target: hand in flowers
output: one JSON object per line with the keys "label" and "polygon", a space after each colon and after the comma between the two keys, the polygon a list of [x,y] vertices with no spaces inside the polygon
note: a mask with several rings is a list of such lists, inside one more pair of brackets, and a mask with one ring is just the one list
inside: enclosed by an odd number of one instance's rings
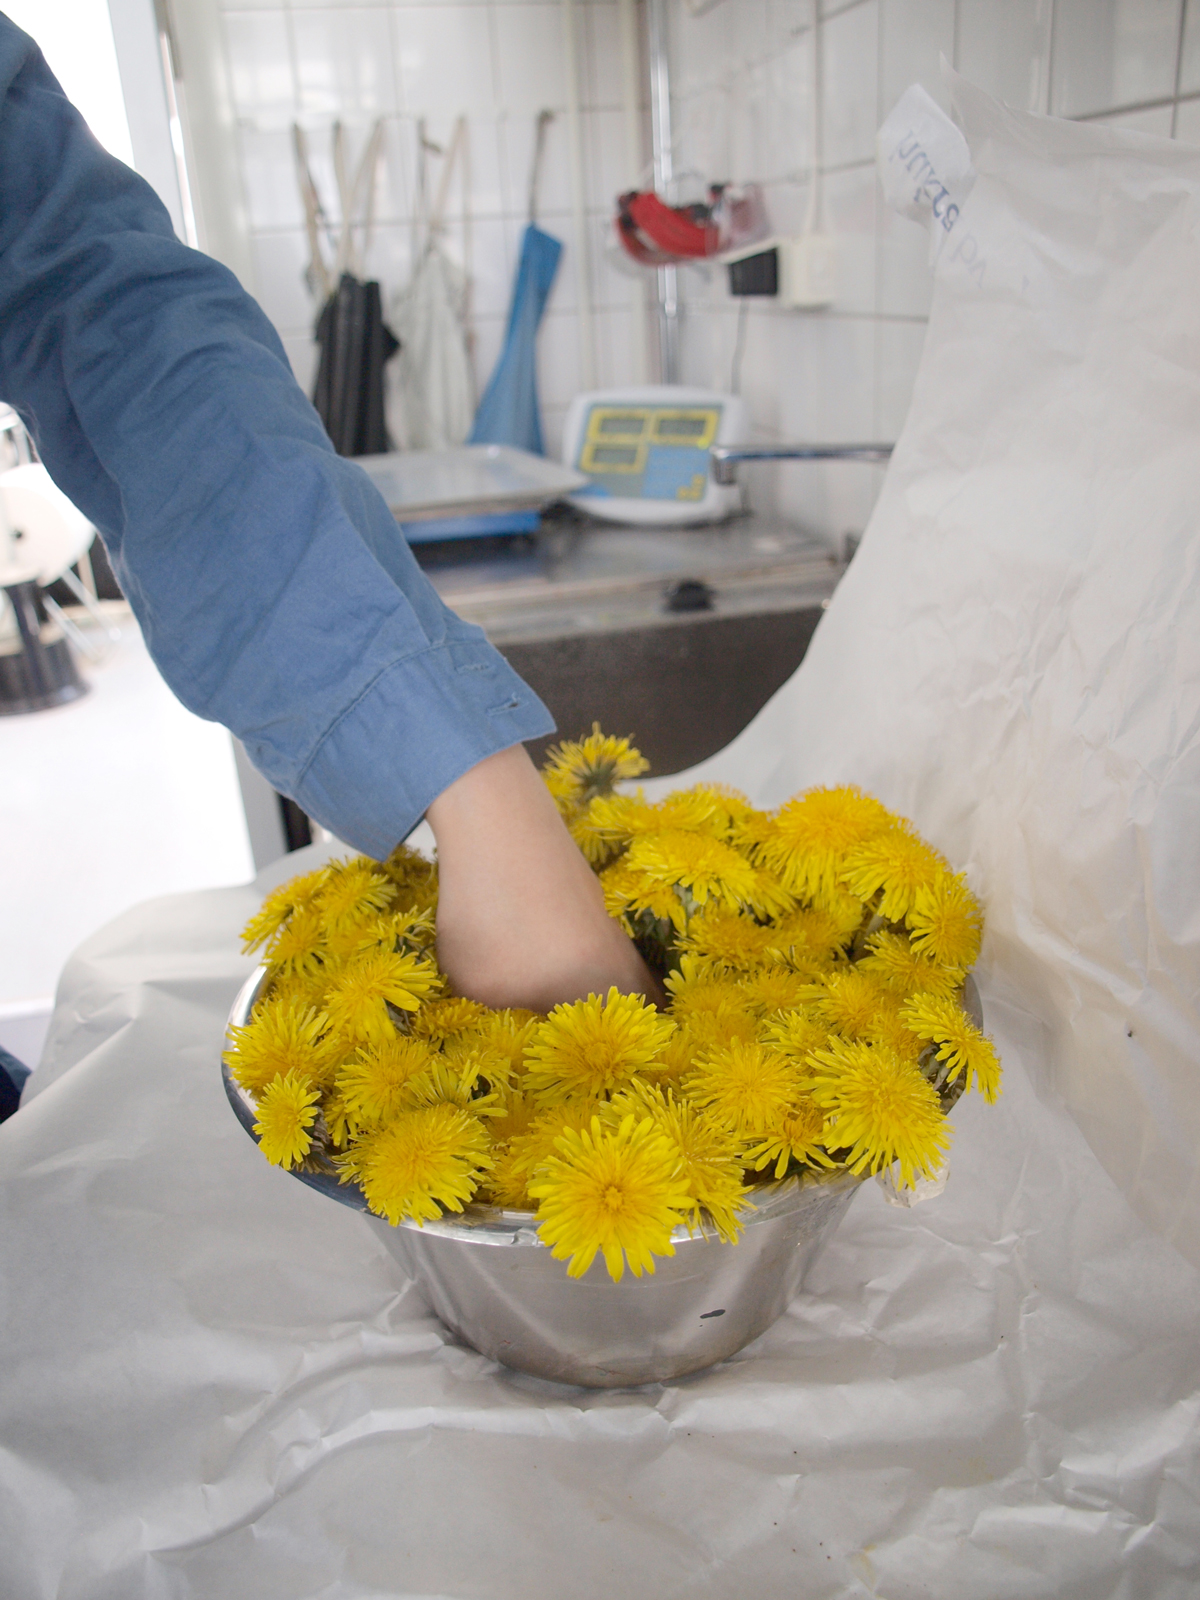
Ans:
{"label": "hand in flowers", "polygon": [[606,992],[612,986],[662,1002],[661,990],[632,942],[606,911],[599,882],[568,832],[545,785],[522,746],[516,746],[485,759],[457,780],[429,808],[427,818],[438,842],[439,894],[437,918],[439,963],[460,994],[495,1008],[519,1006],[546,1013],[556,1004]]}

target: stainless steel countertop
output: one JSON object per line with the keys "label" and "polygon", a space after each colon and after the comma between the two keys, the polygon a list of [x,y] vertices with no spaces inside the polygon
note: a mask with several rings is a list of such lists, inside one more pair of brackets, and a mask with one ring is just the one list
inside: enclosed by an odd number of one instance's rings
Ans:
{"label": "stainless steel countertop", "polygon": [[[844,568],[828,547],[776,518],[750,514],[721,524],[679,529],[630,528],[590,521],[548,521],[541,532],[500,549],[493,543],[477,551],[465,543],[452,551],[418,549],[421,563],[445,601],[465,619],[479,624],[495,643],[510,643],[578,634],[693,623],[707,618],[818,607],[829,598]],[[666,610],[667,591],[683,580],[702,581],[712,592],[712,608],[700,611]]]}

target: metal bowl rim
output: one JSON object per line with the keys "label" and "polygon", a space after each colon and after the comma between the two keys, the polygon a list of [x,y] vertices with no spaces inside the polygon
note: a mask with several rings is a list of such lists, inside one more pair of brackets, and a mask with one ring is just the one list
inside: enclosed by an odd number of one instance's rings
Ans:
{"label": "metal bowl rim", "polygon": [[[534,1212],[504,1210],[484,1205],[469,1205],[459,1219],[444,1218],[423,1223],[405,1218],[396,1226],[477,1244],[546,1247],[537,1234]],[[760,1185],[748,1193],[740,1214],[743,1227],[768,1222],[799,1210],[815,1193],[830,1194],[864,1183],[864,1176],[840,1170],[828,1178],[805,1181],[795,1177]],[[316,1173],[294,1171],[289,1174],[336,1201],[386,1222],[369,1211],[358,1185],[343,1185],[335,1178]],[[236,996],[227,1021],[227,1032],[247,1023],[269,972],[264,963],[251,973]],[[222,1079],[228,1099],[241,1125],[257,1145],[254,1129],[257,1113],[252,1097],[234,1078],[227,1064],[222,1060]],[[674,1245],[717,1238],[715,1230],[692,1229],[683,1224],[670,1235]]]}

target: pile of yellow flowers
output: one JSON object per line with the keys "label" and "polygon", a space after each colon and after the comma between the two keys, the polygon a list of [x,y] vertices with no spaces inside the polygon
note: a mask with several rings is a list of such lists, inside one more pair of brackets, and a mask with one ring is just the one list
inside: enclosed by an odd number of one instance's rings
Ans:
{"label": "pile of yellow flowers", "polygon": [[991,1102],[1000,1084],[996,1051],[961,1008],[964,977],[979,953],[981,913],[963,878],[903,820],[854,787],[809,790],[767,814],[730,789],[701,785],[656,802],[616,789],[647,769],[636,749],[597,730],[553,750],[543,775],[573,835],[600,878],[611,915],[622,922],[666,987],[668,1009],[612,990],[550,1011],[491,1010],[452,993],[435,960],[436,866],[401,845],[383,864],[364,857],[330,864],[274,890],[244,932],[247,950],[264,946],[269,978],[250,1022],[235,1030],[227,1064],[258,1107],[255,1130],[268,1161],[357,1182],[371,1210],[391,1222],[434,1219],[472,1204],[535,1212],[541,1238],[577,1277],[602,1253],[612,1277],[652,1270],[680,1225],[735,1241],[753,1185],[794,1176],[807,1184],[895,1167],[905,1186],[939,1171],[948,1145],[947,1110],[971,1083]]}

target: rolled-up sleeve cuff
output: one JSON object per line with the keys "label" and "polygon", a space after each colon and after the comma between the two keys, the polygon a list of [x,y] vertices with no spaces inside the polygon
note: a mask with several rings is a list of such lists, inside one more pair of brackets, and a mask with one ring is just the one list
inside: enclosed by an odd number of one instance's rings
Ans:
{"label": "rolled-up sleeve cuff", "polygon": [[299,776],[293,797],[305,812],[355,848],[381,860],[411,831],[434,799],[479,761],[512,745],[554,732],[554,722],[544,705],[489,642],[480,638],[453,638],[398,661],[381,671],[324,735]]}

